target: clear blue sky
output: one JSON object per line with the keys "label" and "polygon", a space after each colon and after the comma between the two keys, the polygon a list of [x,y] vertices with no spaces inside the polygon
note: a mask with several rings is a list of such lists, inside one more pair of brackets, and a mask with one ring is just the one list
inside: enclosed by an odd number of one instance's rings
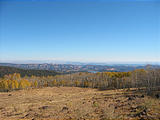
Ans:
{"label": "clear blue sky", "polygon": [[160,0],[120,0],[96,0],[45,0],[0,0],[0,61],[11,60],[60,60],[79,61],[102,62],[133,62],[142,61],[146,62],[153,61],[160,61]]}

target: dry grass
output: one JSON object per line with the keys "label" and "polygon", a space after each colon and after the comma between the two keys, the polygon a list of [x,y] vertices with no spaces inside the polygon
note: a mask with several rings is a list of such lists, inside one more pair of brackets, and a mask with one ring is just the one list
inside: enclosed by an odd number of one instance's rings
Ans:
{"label": "dry grass", "polygon": [[50,87],[46,88],[16,91],[5,93],[0,93],[0,120],[63,120],[70,119],[79,120],[83,119],[87,120],[91,119],[94,120],[101,119],[99,120],[118,119],[160,119],[160,100],[144,95],[144,97],[139,93],[134,94],[131,92],[125,92],[122,90],[113,90],[99,91],[95,89],[86,88],[66,87],[61,87],[59,88],[55,87],[51,88]]}

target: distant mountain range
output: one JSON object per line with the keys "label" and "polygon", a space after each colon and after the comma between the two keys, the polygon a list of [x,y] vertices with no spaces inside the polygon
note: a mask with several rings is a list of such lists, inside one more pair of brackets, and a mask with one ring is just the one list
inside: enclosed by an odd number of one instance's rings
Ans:
{"label": "distant mountain range", "polygon": [[154,61],[150,62],[152,61],[148,62],[86,62],[72,61],[56,60],[0,60],[0,63],[7,63],[22,64],[45,64],[43,63],[52,64],[65,64],[80,65],[133,65],[131,66],[136,65],[136,66],[139,65],[144,65],[148,64],[155,65],[160,65],[160,62],[152,62]]}
{"label": "distant mountain range", "polygon": [[[124,64],[108,65],[97,65],[91,64],[93,65],[85,64],[87,65],[79,64],[80,65],[72,64],[47,64],[49,63],[41,64],[21,64],[5,63],[0,63],[0,66],[7,66],[19,68],[26,69],[44,70],[46,70],[53,71],[51,70],[58,72],[68,73],[73,72],[106,72],[104,71],[109,72],[113,71],[116,72],[124,72],[131,71],[135,69],[146,69],[147,66],[150,66],[148,65],[144,65],[130,64]],[[156,68],[160,68],[160,65],[150,65],[151,66],[149,67]]]}

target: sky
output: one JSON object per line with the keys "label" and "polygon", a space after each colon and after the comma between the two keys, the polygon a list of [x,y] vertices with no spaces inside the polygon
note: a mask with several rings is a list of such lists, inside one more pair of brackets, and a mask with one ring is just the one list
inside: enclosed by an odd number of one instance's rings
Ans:
{"label": "sky", "polygon": [[91,62],[156,62],[160,62],[160,0],[66,0],[0,0],[0,61],[6,62],[4,61],[33,60],[57,60],[68,61]]}

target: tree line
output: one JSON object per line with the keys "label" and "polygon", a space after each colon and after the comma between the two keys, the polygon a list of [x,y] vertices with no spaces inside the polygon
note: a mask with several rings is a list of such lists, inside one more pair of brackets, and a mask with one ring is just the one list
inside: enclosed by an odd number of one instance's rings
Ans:
{"label": "tree line", "polygon": [[87,87],[101,89],[99,90],[111,89],[138,88],[138,89],[145,88],[148,93],[153,90],[157,90],[160,85],[160,69],[145,69],[147,70],[141,69],[136,69],[136,70],[129,72],[102,72],[94,73],[82,72],[70,74],[64,74],[52,76],[37,76],[31,75],[33,76],[27,76],[27,75],[23,77],[18,73],[11,74],[7,75],[0,79],[0,91],[6,91],[24,89],[35,88],[48,87],[52,87],[57,86],[55,87],[63,86],[82,87]]}

